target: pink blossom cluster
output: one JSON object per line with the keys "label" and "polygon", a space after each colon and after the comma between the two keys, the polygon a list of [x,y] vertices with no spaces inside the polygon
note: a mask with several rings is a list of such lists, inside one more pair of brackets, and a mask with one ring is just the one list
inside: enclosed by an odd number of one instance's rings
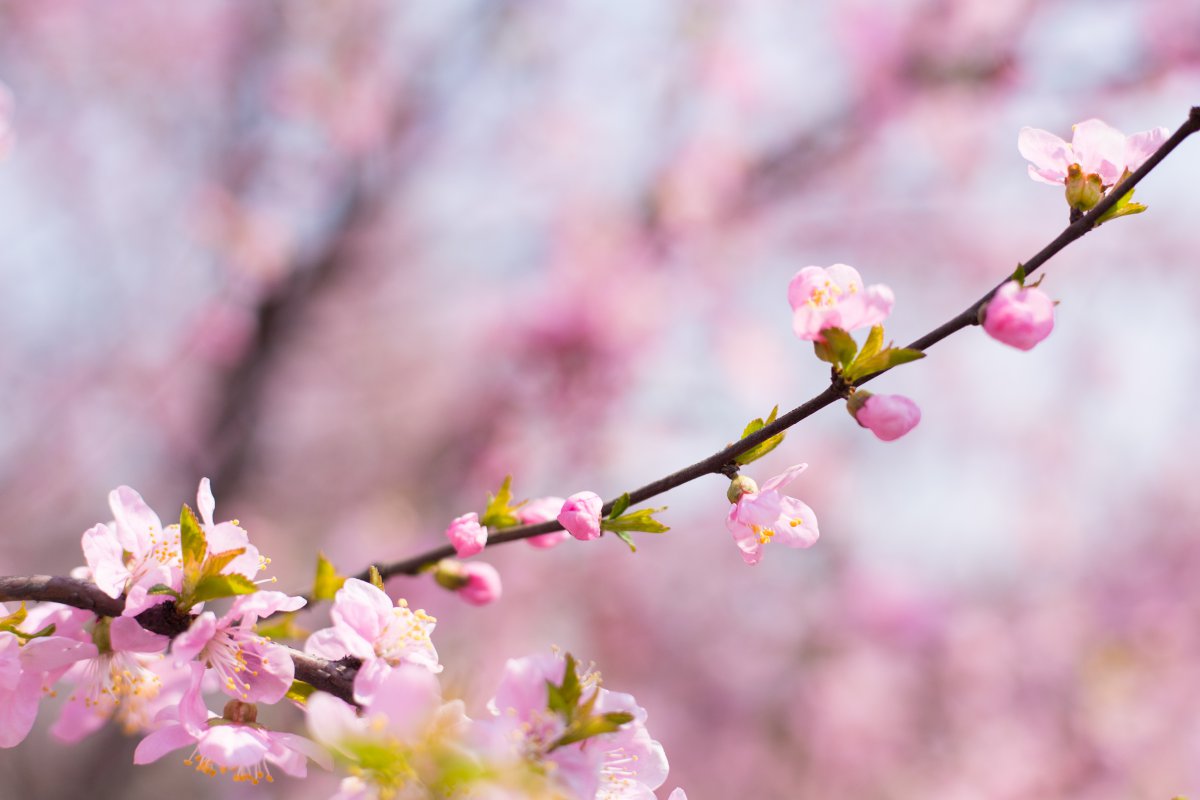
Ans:
{"label": "pink blossom cluster", "polygon": [[[149,764],[177,750],[189,751],[184,763],[207,775],[224,774],[241,783],[273,782],[277,773],[303,779],[311,762],[329,770],[337,763],[349,768],[336,799],[453,796],[476,798],[550,796],[581,800],[650,798],[668,775],[664,751],[645,729],[646,713],[631,696],[603,689],[598,674],[557,653],[510,661],[486,716],[469,719],[461,701],[444,699],[438,676],[443,669],[432,640],[436,619],[392,598],[377,585],[350,577],[334,594],[328,626],[312,632],[303,644],[303,654],[353,668],[352,704],[296,682],[294,652],[260,633],[260,622],[280,612],[298,612],[306,599],[260,588],[252,579],[267,564],[238,522],[215,522],[215,500],[206,478],[199,486],[198,518],[185,507],[179,524],[165,525],[136,491],[123,485],[109,495],[112,522],[95,525],[81,537],[86,565],[74,572],[120,603],[122,614],[110,617],[52,602],[0,614],[0,747],[14,747],[29,735],[41,700],[63,690],[63,711],[50,730],[63,741],[78,741],[115,717],[128,733],[142,736],[134,755],[135,764]],[[312,738],[268,727],[258,721],[259,707],[287,699],[305,709]],[[462,593],[472,602],[499,594],[493,568],[485,569],[466,571]],[[598,518],[599,497],[537,503],[533,514],[571,513]],[[169,637],[142,626],[160,618],[175,618],[179,630]],[[220,714],[209,708],[209,696],[225,694]],[[232,596],[223,614],[206,606]],[[548,682],[561,687],[556,700],[547,694]],[[479,523],[461,519],[455,522],[466,529]]]}

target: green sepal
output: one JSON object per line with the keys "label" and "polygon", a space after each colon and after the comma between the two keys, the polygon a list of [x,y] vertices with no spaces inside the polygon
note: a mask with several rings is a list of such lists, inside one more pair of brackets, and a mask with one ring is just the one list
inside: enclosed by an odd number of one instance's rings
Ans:
{"label": "green sepal", "polygon": [[628,532],[633,531],[651,533],[664,533],[669,531],[669,527],[654,519],[651,515],[666,510],[666,507],[648,509],[641,509],[617,518],[606,518],[601,520],[601,530],[616,532]]}
{"label": "green sepal", "polygon": [[[734,461],[741,465],[746,465],[768,454],[782,443],[785,434],[782,432],[761,442],[745,452],[735,457]],[[766,419],[757,418],[749,423],[744,430],[741,437],[743,439],[775,421],[778,413],[778,405],[776,405]]]}
{"label": "green sepal", "polygon": [[1019,263],[1017,267],[1010,277],[1010,279],[1017,282],[1023,288],[1027,274],[1023,263]]}
{"label": "green sepal", "polygon": [[255,630],[258,635],[271,640],[298,640],[306,637],[309,632],[296,624],[296,612],[287,612],[278,619],[268,624],[256,626]]}
{"label": "green sepal", "polygon": [[180,521],[180,540],[185,576],[199,576],[201,565],[207,553],[207,544],[204,534],[194,513],[186,503],[181,508]]}
{"label": "green sepal", "polygon": [[314,686],[299,680],[294,680],[285,695],[286,698],[294,701],[302,705],[306,704],[307,700],[316,690]]}
{"label": "green sepal", "polygon": [[368,575],[369,579],[369,583],[381,591],[385,591],[384,585],[384,581],[378,568],[373,563],[369,568]]}
{"label": "green sepal", "polygon": [[507,475],[496,494],[489,493],[486,509],[480,520],[480,525],[491,528],[502,528],[515,526],[520,522],[515,512],[519,506],[511,506],[513,496],[511,489],[512,475]]}
{"label": "green sepal", "polygon": [[629,493],[627,492],[616,499],[608,516],[612,518],[620,517],[623,512],[629,507],[631,500]]}
{"label": "green sepal", "polygon": [[843,329],[832,327],[821,330],[820,334],[825,341],[814,342],[814,350],[818,358],[832,364],[838,369],[842,369],[852,362],[858,349],[857,344],[851,335]]}
{"label": "green sepal", "polygon": [[210,554],[203,562],[201,568],[201,576],[218,575],[234,560],[245,553],[245,548],[239,548],[214,554]]}
{"label": "green sepal", "polygon": [[333,600],[337,592],[347,579],[337,573],[332,563],[325,557],[324,553],[319,551],[312,594],[313,601]]}
{"label": "green sepal", "polygon": [[854,361],[861,361],[873,357],[882,350],[884,339],[884,329],[882,325],[873,325],[869,332],[867,338]]}
{"label": "green sepal", "polygon": [[146,591],[148,595],[167,595],[171,596],[177,600],[180,598],[180,593],[165,584],[159,584],[155,585]]}
{"label": "green sepal", "polygon": [[923,358],[925,354],[921,351],[905,348],[898,348],[889,346],[868,358],[857,360],[846,370],[843,376],[846,381],[852,383],[896,366]]}
{"label": "green sepal", "polygon": [[20,632],[14,632],[19,636],[27,641],[33,639],[51,636],[56,632],[56,625],[52,623],[39,630],[31,634],[27,634]]}
{"label": "green sepal", "polygon": [[230,575],[206,575],[197,584],[189,595],[190,605],[210,600],[241,595],[251,594],[257,591],[257,586],[249,579],[239,574]]}

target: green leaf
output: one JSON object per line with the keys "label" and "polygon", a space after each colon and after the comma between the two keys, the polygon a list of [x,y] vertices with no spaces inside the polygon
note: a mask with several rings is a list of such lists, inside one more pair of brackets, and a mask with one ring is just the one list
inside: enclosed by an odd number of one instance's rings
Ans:
{"label": "green leaf", "polygon": [[185,574],[194,576],[199,574],[201,565],[205,558],[207,551],[207,545],[203,532],[195,515],[186,503],[181,508],[180,524],[181,545]]}
{"label": "green leaf", "polygon": [[257,591],[257,586],[247,578],[239,574],[231,575],[207,575],[199,581],[189,596],[189,605],[215,599],[240,595],[251,594]]}
{"label": "green leaf", "polygon": [[864,344],[855,360],[856,362],[873,356],[879,352],[883,348],[884,334],[884,329],[882,325],[874,325],[870,330],[867,338]]}
{"label": "green leaf", "polygon": [[628,492],[626,492],[619,497],[614,503],[612,509],[609,513],[609,518],[613,518],[620,517],[623,512],[630,506],[630,496]]}
{"label": "green leaf", "polygon": [[821,334],[825,340],[825,348],[834,360],[829,362],[841,368],[848,366],[853,360],[858,349],[857,344],[851,335],[844,330],[836,327],[822,330]]}
{"label": "green leaf", "polygon": [[17,611],[4,617],[0,617],[0,629],[14,632],[17,627],[27,619],[27,609],[24,601],[22,601]]}
{"label": "green leaf", "polygon": [[629,533],[624,531],[614,531],[612,532],[630,548],[631,552],[636,553],[637,549],[633,540]]}
{"label": "green leaf", "polygon": [[18,635],[25,639],[26,641],[37,638],[47,637],[53,635],[56,630],[56,625],[52,623],[39,630],[31,634],[18,633]]}
{"label": "green leaf", "polygon": [[178,600],[181,594],[170,587],[170,586],[161,583],[155,585],[146,591],[148,595],[168,595],[173,597]]}
{"label": "green leaf", "polygon": [[261,624],[256,626],[255,630],[258,635],[271,640],[298,640],[306,637],[309,632],[296,624],[296,612],[287,612],[269,624]]}
{"label": "green leaf", "polygon": [[289,699],[304,705],[310,696],[316,691],[315,687],[302,681],[294,680],[291,686],[285,696]]}
{"label": "green leaf", "polygon": [[[1131,202],[1135,190],[1131,189],[1122,195],[1114,205],[1096,222],[1096,226],[1115,218],[1141,213],[1147,210],[1146,206],[1140,203]],[[1126,170],[1117,186],[1127,178],[1130,173]]]}
{"label": "green leaf", "polygon": [[516,508],[510,504],[513,498],[511,490],[512,475],[507,475],[495,496],[489,493],[487,506],[480,521],[480,525],[492,528],[502,528],[515,526],[520,522],[516,514]]}
{"label": "green leaf", "polygon": [[1027,274],[1023,263],[1019,263],[1011,276],[1011,280],[1017,281],[1019,285],[1023,287]]}
{"label": "green leaf", "polygon": [[666,508],[640,509],[616,519],[601,519],[601,529],[614,532],[625,532],[632,531],[652,533],[663,533],[668,531],[669,527],[654,519],[651,515],[667,509]]}
{"label": "green leaf", "polygon": [[[734,462],[743,465],[748,464],[770,452],[781,444],[785,434],[782,432],[761,442],[745,452],[735,457]],[[775,421],[778,413],[778,405],[775,405],[765,422],[760,418],[752,421],[748,424],[741,437],[743,439]]]}
{"label": "green leaf", "polygon": [[578,676],[576,662],[572,654],[567,653],[565,657],[565,668],[562,683],[557,685],[547,680],[548,700],[547,705],[548,709],[560,715],[569,723],[574,719],[578,707],[582,689]]}
{"label": "green leaf", "polygon": [[633,714],[626,712],[609,712],[601,715],[585,717],[572,724],[568,729],[548,750],[552,751],[557,748],[582,741],[595,736],[617,731],[621,726],[633,720]]}
{"label": "green leaf", "polygon": [[325,556],[323,552],[319,552],[312,594],[314,601],[333,600],[337,592],[347,579],[337,573],[332,563]]}
{"label": "green leaf", "polygon": [[925,357],[923,352],[906,348],[896,348],[890,346],[869,358],[857,360],[854,365],[844,373],[844,378],[849,382],[854,382],[901,364],[913,361]]}
{"label": "green leaf", "polygon": [[245,553],[245,547],[232,550],[226,551],[220,553],[212,554],[205,558],[201,567],[201,576],[214,575],[218,575],[234,560],[241,555]]}

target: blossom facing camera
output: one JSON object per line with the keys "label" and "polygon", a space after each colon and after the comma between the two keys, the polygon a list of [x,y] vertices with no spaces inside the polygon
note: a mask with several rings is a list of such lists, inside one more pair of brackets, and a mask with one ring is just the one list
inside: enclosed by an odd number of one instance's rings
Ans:
{"label": "blossom facing camera", "polygon": [[830,328],[839,328],[847,331],[879,324],[889,315],[894,303],[894,295],[889,287],[879,284],[865,287],[857,270],[845,264],[835,264],[827,268],[808,266],[796,273],[789,285],[788,298],[793,311],[793,326],[796,336],[802,340],[818,342],[824,341],[821,331]]}
{"label": "blossom facing camera", "polygon": [[916,403],[903,395],[876,395],[863,391],[858,391],[847,404],[852,414],[861,426],[870,430],[882,441],[892,441],[903,436],[911,430],[920,422],[921,412]]}
{"label": "blossom facing camera", "polygon": [[585,491],[574,494],[567,498],[557,516],[557,521],[575,538],[582,541],[596,540],[601,535],[600,516],[603,503],[600,497],[593,492]]}
{"label": "blossom facing camera", "polygon": [[482,551],[486,545],[488,534],[487,527],[479,525],[479,519],[476,513],[471,512],[453,520],[446,531],[446,535],[455,548],[458,556],[464,558],[474,555]]}
{"label": "blossom facing camera", "polygon": [[1022,287],[1014,280],[1000,287],[984,307],[982,325],[990,337],[1013,347],[1027,351],[1031,349],[1050,334],[1054,326],[1054,303],[1049,296],[1036,287]]}
{"label": "blossom facing camera", "polygon": [[[778,490],[791,483],[808,465],[799,464],[768,480],[756,491],[744,491],[734,500],[731,488],[731,506],[727,519],[727,527],[731,532],[745,562],[751,565],[760,562],[763,547],[772,540],[777,540],[791,548],[808,548],[818,540],[819,534],[815,513],[807,505],[795,498],[783,494]],[[748,490],[753,484],[746,484]]]}

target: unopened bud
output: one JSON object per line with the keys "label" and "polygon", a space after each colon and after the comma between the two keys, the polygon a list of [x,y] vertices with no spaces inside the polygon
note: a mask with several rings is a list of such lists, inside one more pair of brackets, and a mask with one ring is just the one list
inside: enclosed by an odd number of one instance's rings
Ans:
{"label": "unopened bud", "polygon": [[737,503],[743,494],[758,494],[759,488],[754,480],[744,475],[739,475],[733,479],[727,492],[727,497],[731,503]]}
{"label": "unopened bud", "polygon": [[442,587],[452,591],[457,591],[465,586],[469,582],[469,577],[462,563],[449,559],[444,559],[436,565],[434,572],[434,580]]}

